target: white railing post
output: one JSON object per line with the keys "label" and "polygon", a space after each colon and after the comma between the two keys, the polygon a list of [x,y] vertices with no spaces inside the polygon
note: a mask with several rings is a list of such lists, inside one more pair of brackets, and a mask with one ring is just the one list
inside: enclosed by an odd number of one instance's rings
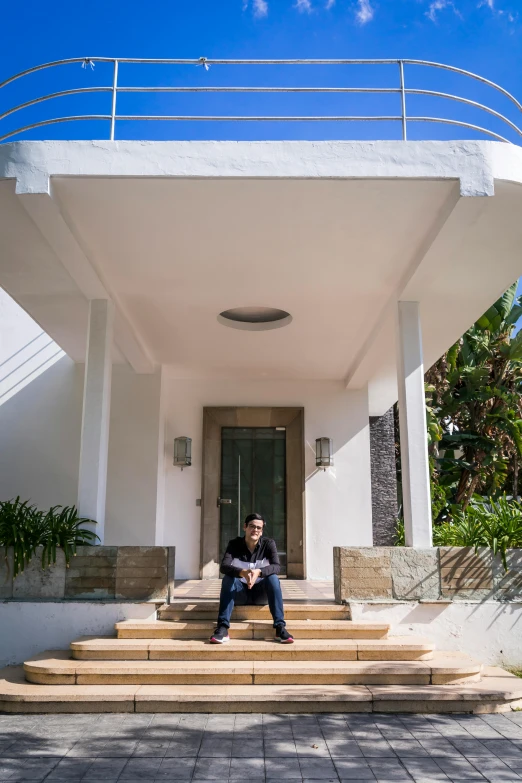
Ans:
{"label": "white railing post", "polygon": [[401,110],[402,132],[402,137],[403,141],[407,141],[407,131],[406,108],[406,99],[404,77],[404,61],[400,60],[399,61],[400,80],[401,100]]}
{"label": "white railing post", "polygon": [[118,70],[118,60],[115,60],[114,63],[113,74],[112,97],[111,121],[110,140],[113,141],[115,137],[116,106],[117,92]]}

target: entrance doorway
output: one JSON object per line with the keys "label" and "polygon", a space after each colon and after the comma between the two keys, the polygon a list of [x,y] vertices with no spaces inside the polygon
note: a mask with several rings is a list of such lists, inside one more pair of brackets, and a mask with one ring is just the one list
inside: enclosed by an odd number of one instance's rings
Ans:
{"label": "entrance doorway", "polygon": [[231,538],[243,533],[244,517],[255,511],[265,516],[268,535],[276,540],[284,572],[292,579],[305,579],[305,525],[304,412],[303,408],[211,407],[203,410],[203,468],[200,575],[202,579],[216,579],[219,575],[219,565],[226,545]]}
{"label": "entrance doorway", "polygon": [[281,573],[286,575],[286,427],[223,427],[221,434],[221,484],[219,501],[220,505],[220,548],[223,553],[230,539],[244,534],[243,523],[246,516],[254,511],[264,516],[266,534],[275,540],[281,563]]}

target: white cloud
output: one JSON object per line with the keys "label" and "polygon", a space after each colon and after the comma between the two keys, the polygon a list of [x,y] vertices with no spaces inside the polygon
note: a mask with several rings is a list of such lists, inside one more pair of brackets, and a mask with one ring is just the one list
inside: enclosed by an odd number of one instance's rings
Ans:
{"label": "white cloud", "polygon": [[268,13],[268,4],[267,0],[253,0],[253,5],[254,15],[257,17],[265,17]]}
{"label": "white cloud", "polygon": [[[426,14],[431,21],[436,22],[438,17],[437,16],[438,12],[447,9],[453,10],[454,14],[461,18],[463,18],[459,11],[451,0],[432,0],[432,1]],[[493,2],[493,0],[486,0],[486,2]]]}
{"label": "white cloud", "polygon": [[371,5],[369,0],[358,0],[357,3],[356,19],[359,24],[363,25],[371,21],[374,15],[374,10]]}
{"label": "white cloud", "polygon": [[312,5],[311,0],[296,0],[294,7],[301,13],[311,13],[312,9]]}
{"label": "white cloud", "polygon": [[[268,13],[268,4],[267,0],[252,0],[252,7],[254,16],[260,18],[265,17]],[[243,11],[247,10],[249,6],[249,0],[243,0]]]}
{"label": "white cloud", "polygon": [[336,0],[327,0],[326,5],[327,6],[325,6],[327,10],[331,9],[335,4]]}

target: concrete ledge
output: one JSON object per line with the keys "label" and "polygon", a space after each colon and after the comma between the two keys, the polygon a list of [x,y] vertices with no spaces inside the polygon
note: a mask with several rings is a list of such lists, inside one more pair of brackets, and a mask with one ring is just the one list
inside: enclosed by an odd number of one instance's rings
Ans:
{"label": "concrete ledge", "polygon": [[4,557],[0,557],[0,600],[35,601],[141,601],[170,602],[174,589],[175,547],[137,546],[81,546],[67,568],[63,551],[57,550],[57,563],[43,570],[41,563],[42,547],[38,548],[36,554],[24,571],[13,580],[13,562],[12,551],[8,551],[7,562]]}
{"label": "concrete ledge", "polygon": [[467,601],[480,602],[484,601],[507,602],[522,600],[522,549],[512,549],[508,555],[508,572],[504,570],[500,556],[494,557],[489,549],[480,549],[476,553],[473,547],[437,547],[422,549],[415,549],[407,547],[334,547],[334,585],[336,602],[343,603],[360,600],[390,602],[412,601],[439,602]]}

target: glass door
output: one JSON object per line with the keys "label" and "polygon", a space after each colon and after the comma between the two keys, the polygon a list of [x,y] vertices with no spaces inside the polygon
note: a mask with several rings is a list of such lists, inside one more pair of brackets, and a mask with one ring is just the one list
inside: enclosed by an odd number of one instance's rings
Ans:
{"label": "glass door", "polygon": [[265,534],[275,540],[281,562],[281,572],[286,574],[286,428],[253,428],[223,427],[222,434],[220,504],[220,548],[223,553],[230,538],[244,534],[243,521],[248,514],[256,512],[262,515],[265,521]]}

